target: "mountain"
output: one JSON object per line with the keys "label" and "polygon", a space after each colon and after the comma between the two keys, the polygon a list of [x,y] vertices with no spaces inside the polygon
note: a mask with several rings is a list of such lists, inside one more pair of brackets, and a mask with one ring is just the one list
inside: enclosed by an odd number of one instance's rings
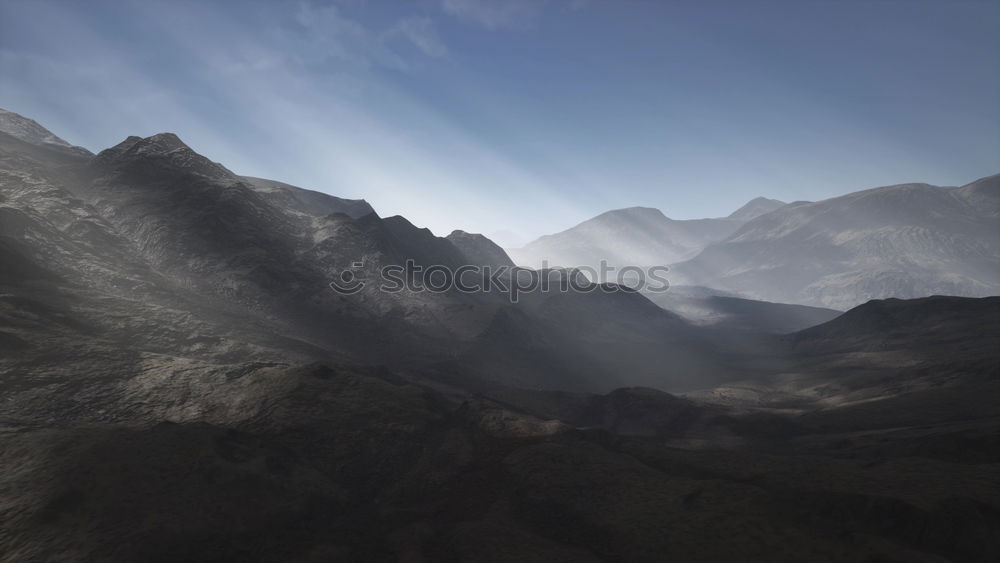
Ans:
{"label": "mountain", "polygon": [[504,250],[488,238],[481,234],[474,234],[459,230],[454,230],[446,238],[460,250],[469,264],[496,266],[514,267],[514,264]]}
{"label": "mountain", "polygon": [[[916,354],[937,353],[927,350],[927,346],[955,346],[965,351],[966,359],[990,351],[990,340],[1000,335],[1000,297],[972,298],[945,296],[932,296],[926,298],[905,300],[894,298],[870,301],[843,314],[832,320],[799,332],[794,339],[796,350],[801,351],[805,349],[844,352],[850,350],[883,351],[897,349],[911,350]],[[975,335],[970,329],[967,321],[973,317],[981,320]],[[983,347],[976,351],[977,344]]]}
{"label": "mountain", "polygon": [[90,151],[82,147],[72,145],[54,134],[40,125],[35,121],[10,111],[0,108],[0,131],[20,140],[30,144],[47,148],[75,156],[86,157],[93,156]]}
{"label": "mountain", "polygon": [[[621,382],[689,390],[697,373],[713,377],[715,363],[706,344],[685,353],[650,337],[657,334],[679,343],[700,340],[698,328],[652,306],[643,296],[631,292],[612,297],[599,291],[569,296],[528,289],[517,303],[502,287],[470,294],[453,287],[431,291],[419,275],[393,291],[382,291],[382,268],[414,262],[417,266],[510,265],[501,249],[480,235],[453,233],[450,238],[440,238],[400,217],[379,218],[364,202],[353,202],[265,180],[247,179],[197,153],[174,134],[163,133],[144,138],[131,137],[91,158],[73,158],[11,138],[0,155],[5,184],[0,212],[8,215],[3,259],[23,275],[59,280],[22,294],[40,306],[78,319],[59,333],[53,347],[71,346],[74,339],[92,338],[76,328],[86,325],[103,336],[100,346],[126,346],[141,356],[149,349],[159,350],[158,368],[171,373],[193,354],[199,361],[228,363],[236,358],[260,362],[322,360],[379,363],[415,371],[460,370],[467,386],[477,379],[492,384],[527,380],[540,387],[562,385],[585,390],[609,390]],[[46,338],[44,325],[17,322],[4,332],[26,343]],[[329,286],[348,271],[365,282],[356,293],[338,293]],[[611,344],[592,343],[572,324],[587,319]],[[509,356],[529,353],[547,357],[547,363],[522,362],[516,371],[505,371]],[[544,319],[570,298],[565,323],[554,323]],[[546,345],[525,344],[522,333],[543,330]],[[95,355],[77,367],[97,375],[103,359]],[[182,349],[172,349],[172,340],[185,331],[195,334]],[[490,366],[475,351],[484,349],[503,351]],[[673,355],[684,359],[665,369],[656,366]],[[175,329],[165,332],[136,329],[158,324]],[[624,363],[613,359],[612,349],[629,352]],[[509,331],[495,328],[518,318]],[[62,361],[53,353],[53,369]]]}
{"label": "mountain", "polygon": [[709,244],[727,237],[749,220],[785,205],[781,201],[757,197],[726,218],[683,220],[670,219],[656,208],[637,207],[608,211],[560,233],[543,236],[521,248],[508,249],[508,253],[518,265],[526,267],[598,267],[602,260],[615,267],[668,265],[692,257]]}
{"label": "mountain", "polygon": [[272,180],[245,176],[239,176],[242,180],[272,203],[286,209],[292,209],[309,214],[327,215],[335,213],[341,213],[353,218],[358,218],[376,212],[365,200],[355,200],[345,199],[319,192],[305,189]]}
{"label": "mountain", "polygon": [[475,337],[471,347],[456,355],[448,364],[464,372],[475,373],[487,384],[476,390],[490,389],[498,384],[538,389],[556,389],[593,392],[607,392],[619,387],[640,385],[676,392],[690,390],[737,377],[740,373],[723,362],[719,343],[713,341],[710,332],[694,325],[678,315],[658,307],[639,293],[617,288],[609,284],[586,284],[586,291],[539,291],[521,294],[517,305],[500,308],[485,329]]}
{"label": "mountain", "polygon": [[[831,424],[869,428],[974,419],[994,414],[996,401],[1000,399],[1000,369],[996,349],[1000,339],[1000,297],[973,298],[934,296],[912,300],[890,299],[869,301],[827,322],[781,337],[779,356],[789,363],[753,378],[731,382],[711,390],[693,393],[688,396],[732,406],[755,407],[767,406],[810,411],[809,420],[826,420]],[[866,417],[850,421],[847,412]],[[823,413],[821,409],[834,409],[838,411]]]}
{"label": "mountain", "polygon": [[794,202],[751,220],[723,240],[706,248],[694,258],[673,266],[673,283],[703,285],[757,299],[845,309],[874,298],[894,297],[909,298],[938,294],[983,297],[1000,292],[1000,176],[990,176],[960,188],[937,187],[925,184],[905,184],[861,191],[818,202]]}
{"label": "mountain", "polygon": [[649,266],[670,264],[692,256],[710,242],[723,238],[738,228],[743,222],[739,219],[674,220],[666,217],[659,209],[640,207],[609,211],[562,232],[544,236],[521,248],[507,250],[514,262],[521,266],[538,268],[546,264],[550,267],[598,267],[602,260],[613,266]]}
{"label": "mountain", "polygon": [[778,200],[761,197],[757,197],[750,201],[742,207],[728,216],[727,218],[748,221],[757,217],[786,205],[786,203]]}

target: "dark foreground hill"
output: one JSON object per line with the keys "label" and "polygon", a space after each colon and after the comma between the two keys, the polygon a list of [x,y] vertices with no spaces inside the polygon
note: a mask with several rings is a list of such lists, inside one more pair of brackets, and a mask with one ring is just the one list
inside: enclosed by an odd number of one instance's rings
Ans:
{"label": "dark foreground hill", "polygon": [[3,501],[2,560],[149,561],[577,561],[750,560],[869,561],[993,561],[1000,552],[994,531],[1000,526],[1000,505],[995,476],[1000,460],[996,421],[867,431],[817,430],[812,419],[704,406],[652,390],[624,389],[606,396],[513,390],[493,398],[452,399],[384,372],[315,365],[303,367],[261,366],[198,376],[204,386],[167,422],[71,425],[47,422],[6,427],[0,435]]}
{"label": "dark foreground hill", "polygon": [[768,302],[742,298],[712,289],[694,286],[672,286],[666,292],[645,294],[649,299],[663,308],[681,315],[697,324],[721,329],[766,332],[771,333],[790,333],[817,325],[836,318],[842,312],[831,309],[801,305]]}

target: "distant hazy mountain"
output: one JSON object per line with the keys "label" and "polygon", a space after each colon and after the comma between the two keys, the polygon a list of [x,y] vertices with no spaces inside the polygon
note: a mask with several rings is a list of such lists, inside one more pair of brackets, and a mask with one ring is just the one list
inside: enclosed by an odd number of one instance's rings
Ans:
{"label": "distant hazy mountain", "polygon": [[890,297],[909,298],[938,294],[966,296],[986,296],[1000,294],[1000,176],[990,176],[960,188],[938,187],[925,184],[908,184],[876,188],[818,202],[794,202],[751,220],[725,239],[706,248],[693,259],[674,266],[672,282],[703,285],[758,299],[846,309],[870,299]]}
{"label": "distant hazy mountain", "polygon": [[747,221],[786,205],[786,203],[778,200],[761,197],[757,197],[729,215],[729,219],[738,219]]}
{"label": "distant hazy mountain", "polygon": [[603,259],[613,266],[644,266],[665,265],[691,258],[707,245],[730,235],[750,218],[766,212],[782,202],[757,198],[729,217],[692,220],[676,220],[668,218],[659,209],[638,207],[609,211],[562,232],[542,237],[521,248],[507,249],[511,257],[519,266],[538,268],[542,266],[544,261],[551,267],[598,266]]}
{"label": "distant hazy mountain", "polygon": [[93,156],[90,151],[82,147],[72,145],[43,127],[33,120],[22,116],[16,113],[0,108],[0,131],[30,144],[46,147],[70,154],[81,156]]}

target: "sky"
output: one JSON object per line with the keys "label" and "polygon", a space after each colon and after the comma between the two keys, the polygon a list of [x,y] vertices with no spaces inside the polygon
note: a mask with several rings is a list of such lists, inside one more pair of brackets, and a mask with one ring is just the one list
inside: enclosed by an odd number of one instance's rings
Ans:
{"label": "sky", "polygon": [[911,182],[958,186],[1000,170],[1000,1],[791,0],[787,1],[399,0],[186,2],[0,0],[0,106],[34,119],[68,141],[97,152],[131,136],[174,131],[195,150],[241,174],[265,177],[343,197],[367,199],[382,216],[402,215],[442,236],[454,229],[491,234],[507,247],[565,229],[606,210],[634,206],[656,207],[676,219],[726,216],[753,197],[814,201],[874,186]]}

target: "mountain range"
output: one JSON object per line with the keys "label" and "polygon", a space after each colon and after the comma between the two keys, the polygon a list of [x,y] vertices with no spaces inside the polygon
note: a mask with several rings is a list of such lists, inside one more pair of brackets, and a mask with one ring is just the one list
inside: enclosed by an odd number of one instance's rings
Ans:
{"label": "mountain range", "polygon": [[542,237],[524,248],[508,250],[519,265],[534,266],[545,261],[552,265],[597,267],[602,259],[613,266],[670,266],[672,284],[707,287],[722,295],[843,310],[876,298],[915,298],[938,294],[978,297],[1000,294],[1000,174],[957,187],[905,184],[865,190],[817,202],[784,203],[757,198],[727,218],[679,221],[669,219],[656,209],[634,208],[606,212],[566,231]]}
{"label": "mountain range", "polygon": [[[675,222],[648,208],[615,213],[580,231],[650,241],[654,232],[688,237],[647,250],[608,245],[626,258],[678,253],[674,271],[697,282],[653,297],[600,281],[580,283],[580,291],[525,290],[514,303],[505,291],[429,291],[420,278],[392,293],[375,283],[386,265],[509,266],[512,258],[484,236],[457,231],[441,238],[401,217],[380,217],[367,203],[241,175],[197,153],[173,133],[131,138],[96,155],[73,147],[30,119],[4,111],[0,126],[0,561],[651,561],[675,560],[993,561],[1000,557],[1000,500],[994,480],[1000,461],[996,407],[1000,398],[998,297],[946,297],[874,299],[847,311],[751,299],[725,286],[759,279],[713,268],[704,256],[723,256],[750,269],[755,257],[798,259],[796,237],[805,237],[816,253],[835,248],[838,268],[865,254],[873,265],[880,248],[903,252],[910,275],[936,272],[950,249],[957,280],[989,279],[997,181],[990,178],[963,188],[892,187],[811,204],[754,201],[730,218]],[[348,270],[367,283],[356,292],[337,292],[329,285]],[[515,271],[501,282],[546,275],[579,280],[575,270]],[[895,214],[896,236],[874,234],[867,227]],[[780,245],[767,256],[763,240]],[[919,219],[923,234],[906,226]]]}
{"label": "mountain range", "polygon": [[783,202],[761,198],[755,198],[726,218],[687,220],[668,219],[659,209],[638,207],[609,211],[560,233],[544,236],[521,248],[507,250],[517,265],[535,268],[544,267],[599,267],[602,260],[613,266],[638,266],[642,267],[671,264],[694,256],[709,244],[726,238],[746,222],[762,214],[782,206]]}
{"label": "mountain range", "polygon": [[[81,324],[114,340],[150,337],[149,331],[129,329],[154,323],[158,315],[181,316],[197,344],[191,346],[202,358],[286,359],[290,347],[302,361],[333,357],[346,361],[377,362],[416,370],[446,362],[466,371],[482,349],[502,350],[505,357],[544,356],[545,363],[524,362],[519,371],[476,370],[476,378],[559,383],[582,389],[610,389],[621,383],[691,388],[698,373],[712,375],[720,369],[708,353],[687,351],[688,344],[705,340],[698,330],[634,293],[570,295],[536,293],[512,304],[505,293],[428,292],[419,287],[407,287],[396,293],[381,291],[377,282],[381,267],[414,261],[418,266],[510,265],[506,255],[485,237],[458,232],[442,239],[400,217],[379,218],[364,202],[350,201],[274,182],[244,178],[198,154],[171,133],[131,138],[88,159],[1,134],[5,188],[1,209],[8,260],[53,282],[54,288],[36,289],[42,307],[52,302],[93,303]],[[349,295],[333,292],[328,284],[357,262],[363,264],[360,275],[371,279],[361,292]],[[598,359],[621,345],[637,353],[627,372]],[[602,324],[611,338],[591,345],[572,323]],[[634,318],[615,313],[611,303],[643,312]],[[678,363],[675,370],[653,369],[652,358]],[[512,317],[519,320],[513,340],[502,328]],[[159,361],[167,371],[179,360],[166,354]],[[664,334],[677,343],[666,347],[652,336]],[[545,334],[536,341],[525,337],[532,330]],[[103,315],[114,309],[131,319]]]}
{"label": "mountain range", "polygon": [[910,298],[939,294],[979,297],[1000,294],[1000,174],[956,188],[909,184],[870,189],[814,203],[794,203],[757,218],[719,243],[709,247],[691,260],[675,265],[674,272],[679,279],[732,291],[759,299],[827,306],[844,309],[871,299],[891,297]]}

